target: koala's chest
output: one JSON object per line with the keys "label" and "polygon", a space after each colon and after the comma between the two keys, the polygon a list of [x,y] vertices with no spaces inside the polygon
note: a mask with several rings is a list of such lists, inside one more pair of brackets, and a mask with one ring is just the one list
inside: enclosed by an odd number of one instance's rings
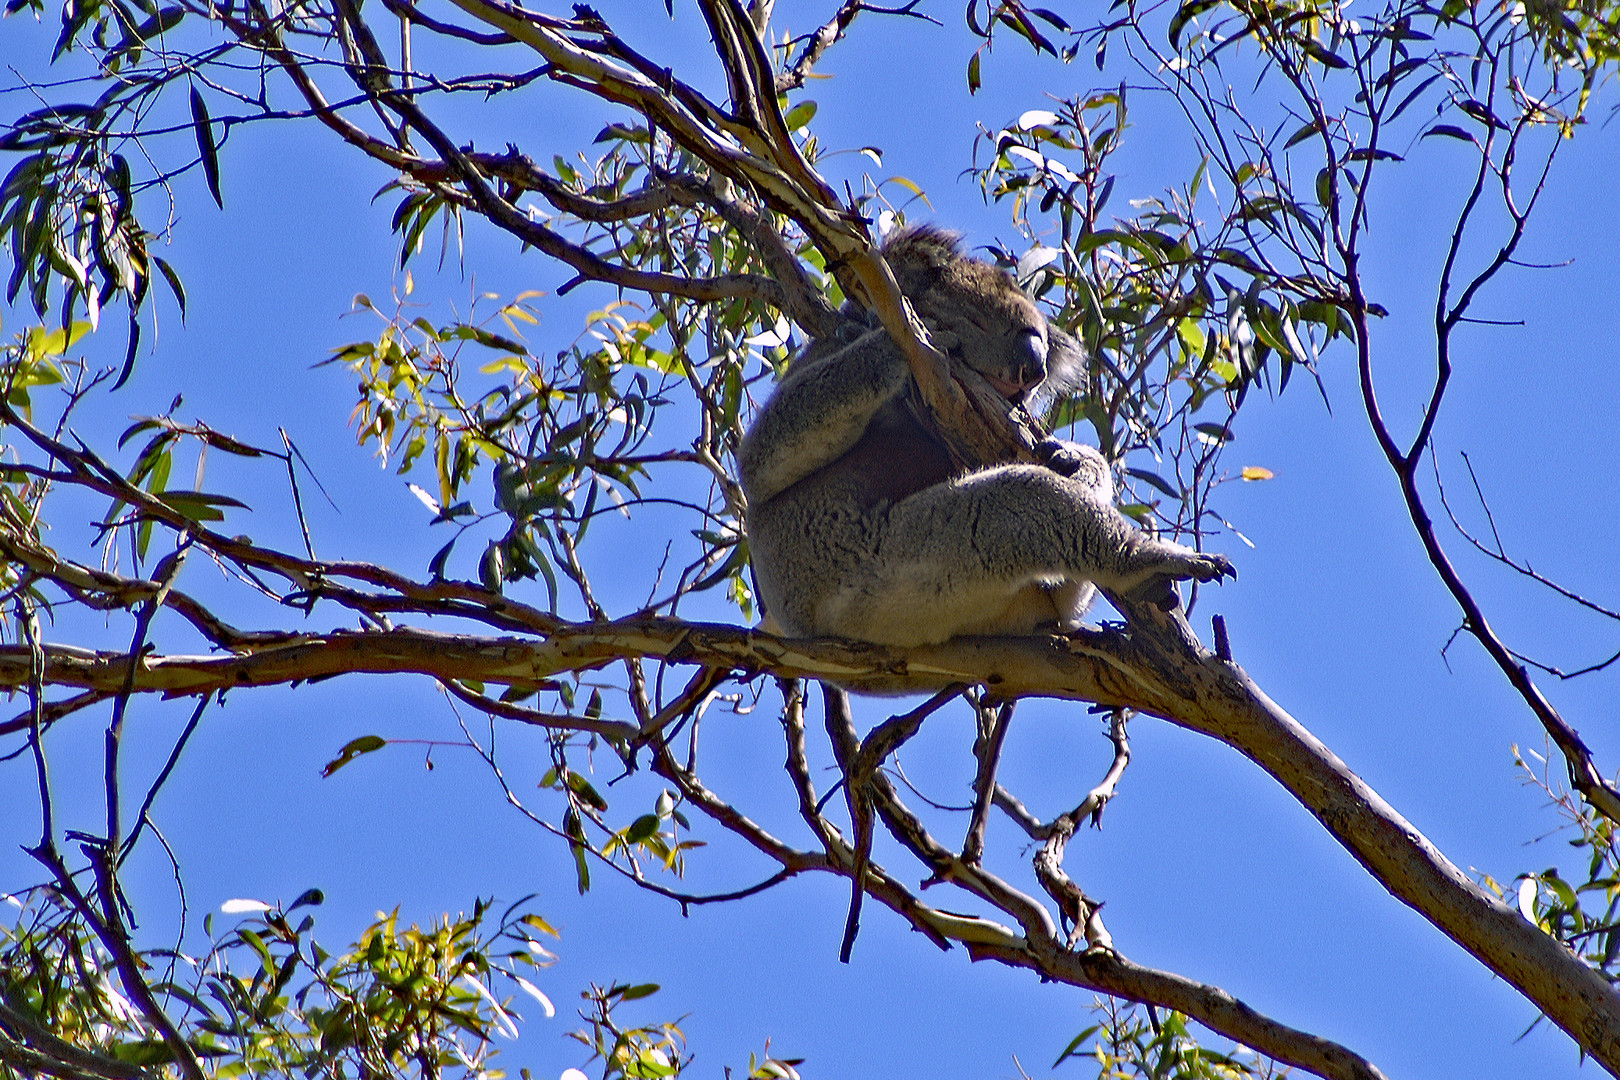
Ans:
{"label": "koala's chest", "polygon": [[880,410],[857,443],[835,466],[846,490],[854,491],[863,509],[900,500],[927,488],[947,482],[961,471],[951,458],[945,446],[921,425],[902,404],[895,402]]}

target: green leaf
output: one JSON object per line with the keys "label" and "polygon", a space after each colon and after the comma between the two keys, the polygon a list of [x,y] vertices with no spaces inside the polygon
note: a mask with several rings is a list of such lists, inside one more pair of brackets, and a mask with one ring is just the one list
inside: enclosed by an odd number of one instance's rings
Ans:
{"label": "green leaf", "polygon": [[1167,34],[1172,49],[1179,49],[1179,38],[1186,25],[1198,16],[1218,6],[1220,0],[1188,0],[1177,11],[1170,21]]}
{"label": "green leaf", "polygon": [[113,1049],[114,1059],[133,1065],[146,1066],[164,1065],[174,1063],[174,1053],[162,1038],[150,1038],[116,1043]]}
{"label": "green leaf", "polygon": [[155,420],[148,418],[141,418],[124,431],[116,443],[120,449],[124,447],[132,437],[144,431],[159,427],[159,423]]}
{"label": "green leaf", "polygon": [[646,814],[638,818],[629,826],[624,835],[625,843],[638,843],[657,833],[660,822],[658,816],[651,814]]}
{"label": "green leaf", "polygon": [[519,921],[553,937],[560,938],[560,934],[541,916],[530,913],[521,917]]}
{"label": "green leaf", "polygon": [[176,490],[172,491],[153,491],[153,495],[167,506],[189,519],[198,522],[224,520],[224,514],[218,506],[247,509],[247,505],[232,497],[192,491]]}
{"label": "green leaf", "polygon": [[328,763],[322,770],[322,778],[327,777],[359,756],[377,751],[386,746],[386,740],[374,735],[366,735],[352,740],[341,749],[339,756]]}
{"label": "green leaf", "polygon": [[196,87],[192,86],[190,93],[190,104],[201,162],[209,191],[219,207],[223,208],[217,150],[209,117],[204,100]]}
{"label": "green leaf", "polygon": [[37,361],[44,358],[64,355],[74,344],[91,331],[91,325],[86,321],[75,321],[67,328],[48,331],[43,327],[36,327],[29,329],[27,337],[27,348],[30,361]]}
{"label": "green leaf", "polygon": [[633,985],[619,988],[619,997],[626,1001],[635,1000],[647,997],[657,992],[660,988],[660,984],[647,983]]}
{"label": "green leaf", "polygon": [[1465,113],[1488,126],[1502,130],[1507,130],[1507,125],[1493,113],[1488,105],[1475,99],[1466,99],[1458,103],[1458,107]]}
{"label": "green leaf", "polygon": [[744,545],[736,545],[731,553],[718,569],[701,579],[692,586],[692,592],[704,591],[727,580],[734,574],[742,571],[748,561],[748,551]]}
{"label": "green leaf", "polygon": [[1096,1025],[1084,1030],[1071,1041],[1053,1064],[1053,1068],[1061,1064],[1071,1056],[1081,1056],[1083,1044],[1100,1029],[1100,1025]]}
{"label": "green leaf", "polygon": [[1313,121],[1299,128],[1287,141],[1284,146],[1285,151],[1321,131],[1321,126],[1319,122]]}
{"label": "green leaf", "polygon": [[506,575],[506,561],[502,545],[498,542],[493,541],[488,544],[479,564],[479,577],[484,588],[492,592],[499,592]]}
{"label": "green leaf", "polygon": [[1074,254],[1077,258],[1091,251],[1109,244],[1124,241],[1127,235],[1117,230],[1103,229],[1088,233],[1075,243],[1073,247]]}
{"label": "green leaf", "polygon": [[1234,267],[1254,275],[1259,275],[1265,273],[1264,268],[1259,265],[1245,252],[1239,249],[1230,247],[1224,247],[1214,250],[1213,257],[1220,263]]}
{"label": "green leaf", "polygon": [[252,930],[244,928],[238,931],[238,936],[244,941],[248,943],[259,957],[264,971],[268,973],[273,973],[277,966],[268,948],[260,935]]}
{"label": "green leaf", "polygon": [[1157,474],[1151,471],[1137,468],[1127,468],[1127,473],[1135,478],[1143,481],[1170,497],[1180,499],[1182,495],[1178,490]]}
{"label": "green leaf", "polygon": [[1060,16],[1048,8],[1030,8],[1030,13],[1062,31],[1068,32],[1072,27]]}
{"label": "green leaf", "polygon": [[1404,160],[1401,156],[1390,151],[1376,148],[1361,148],[1349,152],[1345,157],[1345,161],[1386,160],[1400,161]]}
{"label": "green leaf", "polygon": [[1178,336],[1190,354],[1194,356],[1202,356],[1206,347],[1207,339],[1203,330],[1194,319],[1185,318],[1178,323],[1176,329]]}
{"label": "green leaf", "polygon": [[1438,124],[1431,127],[1422,134],[1422,138],[1437,135],[1452,138],[1471,143],[1475,142],[1474,136],[1465,130],[1453,125]]}
{"label": "green leaf", "polygon": [[816,113],[818,107],[816,102],[812,100],[806,100],[798,103],[789,110],[784,119],[787,128],[791,131],[796,131],[806,126]]}
{"label": "green leaf", "polygon": [[563,820],[563,831],[569,837],[571,850],[575,863],[578,892],[583,895],[590,889],[590,880],[587,847],[582,823],[579,814],[570,806],[565,812]]}
{"label": "green leaf", "polygon": [[285,910],[289,913],[303,906],[318,906],[324,903],[324,893],[319,888],[310,888],[301,893]]}
{"label": "green leaf", "polygon": [[136,27],[133,35],[136,40],[144,42],[154,37],[165,33],[179,23],[186,13],[183,7],[172,6],[160,10],[154,15]]}
{"label": "green leaf", "polygon": [[1564,907],[1572,911],[1578,908],[1578,902],[1572,887],[1559,876],[1549,871],[1541,876],[1542,884],[1551,889]]}
{"label": "green leaf", "polygon": [[614,123],[606,126],[599,132],[594,141],[596,143],[618,140],[641,144],[649,142],[650,138],[646,127],[635,127]]}
{"label": "green leaf", "polygon": [[1038,29],[1021,6],[1009,4],[999,12],[998,20],[1026,39],[1038,53],[1044,51],[1054,56],[1058,55],[1056,48]]}
{"label": "green leaf", "polygon": [[596,790],[583,775],[570,770],[566,774],[566,783],[580,798],[597,811],[604,811],[608,809],[608,802]]}
{"label": "green leaf", "polygon": [[186,316],[187,299],[183,284],[178,274],[167,261],[160,257],[153,256],[153,260],[177,301],[183,324]]}
{"label": "green leaf", "polygon": [[1348,62],[1319,43],[1311,38],[1305,38],[1300,43],[1305,53],[1325,67],[1332,69],[1344,69],[1350,66]]}

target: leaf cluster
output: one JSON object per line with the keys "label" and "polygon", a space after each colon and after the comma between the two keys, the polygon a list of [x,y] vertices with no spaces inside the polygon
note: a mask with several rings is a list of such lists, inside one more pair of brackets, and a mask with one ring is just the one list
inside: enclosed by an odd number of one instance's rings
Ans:
{"label": "leaf cluster", "polygon": [[[22,293],[38,317],[44,317],[57,290],[61,326],[68,328],[81,312],[94,328],[103,310],[120,295],[128,305],[128,342],[122,378],[127,377],[140,341],[140,318],[154,274],[165,281],[184,316],[186,296],[179,274],[168,262],[150,251],[154,238],[137,220],[136,195],[144,188],[165,183],[168,177],[137,178],[127,155],[137,143],[134,133],[178,72],[148,56],[187,14],[181,5],[160,6],[153,0],[69,0],[63,9],[61,34],[52,53],[53,61],[80,43],[92,49],[107,84],[102,94],[90,102],[52,102],[10,121],[0,131],[0,151],[20,155],[0,185],[0,233],[13,258],[4,296],[10,304]],[[201,158],[218,200],[216,141],[201,97],[192,89],[192,110]],[[36,0],[8,0],[7,13],[43,6]]]}
{"label": "leaf cluster", "polygon": [[[227,909],[257,912],[224,929],[201,957],[166,948],[138,953],[151,992],[164,1002],[190,1048],[216,1078],[267,1074],[343,1080],[356,1077],[498,1078],[493,1041],[497,1035],[515,1036],[520,1017],[505,989],[519,989],[551,1016],[552,1004],[528,976],[556,959],[540,939],[556,932],[521,902],[495,917],[487,901],[426,927],[399,925],[397,911],[379,918],[347,949],[332,955],[313,937],[314,921],[308,914],[294,923],[294,912],[322,902],[320,891],[311,889],[285,908],[234,900]],[[34,1053],[58,1059],[57,1075],[136,1080],[140,1069],[170,1063],[170,1048],[129,999],[104,946],[76,914],[45,888],[7,899],[17,907],[15,920],[0,928],[0,1077],[35,1076]]]}
{"label": "leaf cluster", "polygon": [[1226,1054],[1206,1048],[1197,1041],[1186,1016],[1176,1011],[1163,1012],[1133,1004],[1098,998],[1093,1007],[1100,1021],[1075,1036],[1054,1063],[1054,1068],[1070,1061],[1096,1063],[1098,1080],[1271,1080],[1289,1075],[1290,1070],[1241,1046]]}
{"label": "leaf cluster", "polygon": [[[1561,942],[1612,983],[1620,983],[1620,854],[1615,823],[1553,781],[1546,756],[1514,747],[1515,760],[1524,784],[1541,790],[1565,822],[1559,833],[1565,836],[1572,853],[1580,859],[1577,875],[1555,866],[1519,875],[1514,899],[1522,915]],[[1487,877],[1485,884],[1500,895],[1506,895],[1501,886]]]}
{"label": "leaf cluster", "polygon": [[982,132],[976,149],[985,159],[975,172],[987,199],[1009,203],[1010,214],[1033,247],[1000,256],[1031,292],[1051,302],[1058,324],[1072,327],[1088,348],[1088,368],[1074,400],[1059,408],[1055,423],[1086,422],[1105,453],[1117,459],[1145,450],[1159,467],[1129,467],[1144,496],[1127,510],[1179,529],[1206,530],[1220,521],[1208,508],[1209,493],[1220,480],[1219,454],[1234,437],[1233,422],[1248,390],[1257,384],[1285,390],[1296,367],[1313,372],[1321,348],[1349,325],[1331,305],[1299,300],[1297,286],[1242,254],[1245,206],[1218,208],[1215,222],[1207,220],[1206,161],[1183,188],[1160,197],[1132,200],[1133,213],[1125,218],[1103,218],[1116,186],[1109,159],[1121,147],[1129,124],[1127,89],[1123,86],[1057,102],[1058,110],[1029,110],[1003,129]]}

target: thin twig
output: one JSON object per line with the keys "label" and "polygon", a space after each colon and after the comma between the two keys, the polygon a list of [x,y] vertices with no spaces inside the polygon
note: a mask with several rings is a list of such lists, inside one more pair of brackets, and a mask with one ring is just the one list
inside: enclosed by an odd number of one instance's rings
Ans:
{"label": "thin twig", "polygon": [[979,865],[983,855],[987,822],[996,787],[996,773],[1015,703],[1007,700],[996,707],[976,702],[975,710],[990,713],[989,732],[982,732],[974,748],[977,759],[977,767],[974,785],[975,798],[972,815],[963,845],[962,860],[969,865]]}

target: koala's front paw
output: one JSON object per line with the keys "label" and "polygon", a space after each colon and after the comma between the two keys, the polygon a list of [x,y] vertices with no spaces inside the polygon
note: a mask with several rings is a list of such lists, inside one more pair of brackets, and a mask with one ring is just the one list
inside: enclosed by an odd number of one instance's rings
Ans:
{"label": "koala's front paw", "polygon": [[936,327],[930,324],[928,327],[930,344],[939,351],[955,358],[960,358],[962,347],[962,340],[960,335],[942,327]]}
{"label": "koala's front paw", "polygon": [[1045,467],[1065,477],[1074,477],[1084,469],[1088,470],[1088,475],[1100,468],[1106,469],[1106,462],[1102,462],[1101,455],[1093,447],[1048,437],[1034,447],[1034,453]]}

